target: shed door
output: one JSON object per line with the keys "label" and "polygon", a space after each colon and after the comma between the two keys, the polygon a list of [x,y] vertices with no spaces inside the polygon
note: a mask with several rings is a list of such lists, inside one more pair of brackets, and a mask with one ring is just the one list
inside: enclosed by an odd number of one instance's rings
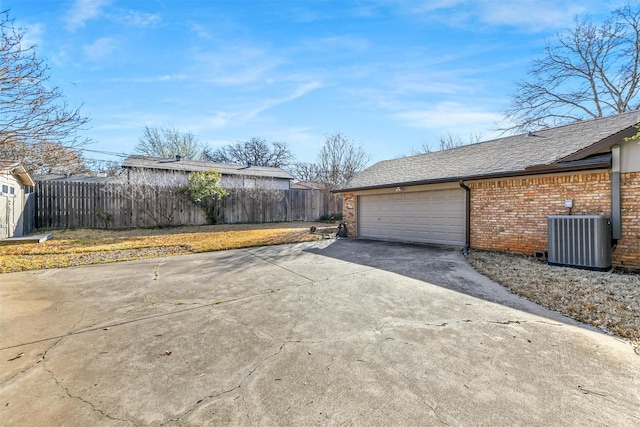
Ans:
{"label": "shed door", "polygon": [[444,190],[417,192],[404,192],[376,195],[358,196],[358,236],[367,238],[452,245],[458,246],[465,244],[465,192],[461,189],[449,189]]}

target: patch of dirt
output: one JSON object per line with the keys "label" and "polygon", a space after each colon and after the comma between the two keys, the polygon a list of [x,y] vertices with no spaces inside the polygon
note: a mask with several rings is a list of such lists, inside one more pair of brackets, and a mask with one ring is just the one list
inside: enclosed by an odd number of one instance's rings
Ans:
{"label": "patch of dirt", "polygon": [[633,272],[617,271],[606,273],[554,266],[550,266],[543,261],[522,255],[482,251],[470,251],[466,258],[469,264],[481,273],[504,286],[514,293],[524,297],[545,307],[587,324],[592,325],[609,334],[614,334],[632,341],[638,354],[640,347],[640,275]]}

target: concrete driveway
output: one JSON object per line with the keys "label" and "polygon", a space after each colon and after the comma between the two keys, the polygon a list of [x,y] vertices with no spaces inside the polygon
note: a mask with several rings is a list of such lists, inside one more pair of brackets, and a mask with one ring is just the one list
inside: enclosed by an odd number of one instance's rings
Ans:
{"label": "concrete driveway", "polygon": [[469,268],[458,251],[417,246],[352,240],[340,240],[222,252],[65,269],[0,275],[0,424],[9,426],[170,425],[492,425],[590,425],[640,425],[640,359],[629,344],[586,328],[510,294]]}

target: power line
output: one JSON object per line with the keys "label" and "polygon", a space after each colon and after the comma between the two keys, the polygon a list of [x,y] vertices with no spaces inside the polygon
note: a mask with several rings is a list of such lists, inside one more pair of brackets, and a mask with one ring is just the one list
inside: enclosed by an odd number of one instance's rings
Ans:
{"label": "power line", "polygon": [[113,152],[100,150],[94,150],[83,148],[82,148],[77,151],[82,151],[107,155],[110,155],[124,158],[129,157],[130,154],[124,153]]}

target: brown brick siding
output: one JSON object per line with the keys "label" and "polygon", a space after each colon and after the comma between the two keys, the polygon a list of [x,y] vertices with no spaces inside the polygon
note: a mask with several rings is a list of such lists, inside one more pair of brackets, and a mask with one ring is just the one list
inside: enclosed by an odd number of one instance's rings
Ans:
{"label": "brown brick siding", "polygon": [[617,265],[640,267],[640,172],[621,173],[621,189],[622,199],[621,203],[622,217],[622,237],[618,242],[617,248],[613,253],[613,262]]}
{"label": "brown brick siding", "polygon": [[[564,206],[565,199],[573,199],[573,214],[594,214],[611,215],[611,198],[610,175],[607,171],[589,173],[518,178],[490,181],[470,182],[466,184],[471,188],[471,247],[475,248],[531,254],[535,251],[547,249],[547,216],[568,214],[568,210]],[[640,267],[640,172],[621,173],[622,213],[622,227],[623,235],[613,253],[613,262],[617,265]],[[345,193],[343,201],[343,215],[352,236],[356,237],[357,225],[356,198],[355,193]]]}
{"label": "brown brick siding", "polygon": [[356,237],[357,229],[356,197],[354,193],[343,193],[343,219],[347,224],[347,228],[350,236]]}
{"label": "brown brick siding", "polygon": [[[611,192],[609,173],[600,172],[580,174],[526,177],[503,180],[468,183],[471,190],[471,248],[486,249],[532,254],[535,250],[547,250],[547,216],[568,214],[568,210],[564,206],[565,199],[573,199],[573,213],[578,215],[583,214],[599,214],[611,216],[610,198]],[[640,266],[640,249],[637,238],[640,228],[638,224],[639,204],[637,195],[640,188],[640,179],[637,172],[622,175],[623,236],[614,254],[614,263],[629,265]]]}

